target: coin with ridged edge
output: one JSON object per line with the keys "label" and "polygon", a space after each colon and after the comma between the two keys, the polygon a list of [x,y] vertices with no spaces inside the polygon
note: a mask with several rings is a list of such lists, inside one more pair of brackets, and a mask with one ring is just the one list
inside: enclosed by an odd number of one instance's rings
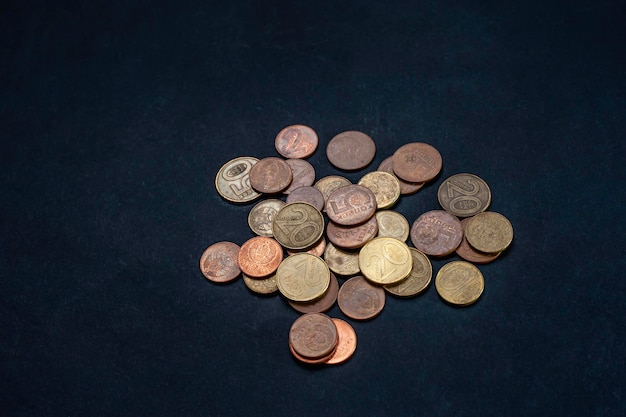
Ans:
{"label": "coin with ridged edge", "polygon": [[373,283],[379,285],[384,285],[397,283],[405,279],[410,274],[412,266],[412,257],[409,248],[405,243],[394,238],[384,237],[380,237],[372,240],[365,244],[359,253],[359,265],[362,275]]}
{"label": "coin with ridged edge", "polygon": [[246,203],[256,199],[262,195],[254,190],[251,185],[249,176],[251,168],[260,160],[254,157],[242,156],[233,159],[224,164],[217,173],[215,180],[216,189],[222,198],[234,203]]}
{"label": "coin with ridged edge", "polygon": [[314,255],[306,253],[299,253],[287,257],[282,261],[277,270],[277,283],[280,293],[289,300],[297,302],[302,302],[311,301],[319,298],[324,295],[330,284],[330,270],[324,261],[320,258]]}
{"label": "coin with ridged edge", "polygon": [[280,209],[278,213],[274,216],[273,229],[274,238],[287,249],[297,250],[307,248],[315,244],[321,237],[324,231],[324,218],[320,211],[310,204],[303,202],[296,202],[287,204]]}

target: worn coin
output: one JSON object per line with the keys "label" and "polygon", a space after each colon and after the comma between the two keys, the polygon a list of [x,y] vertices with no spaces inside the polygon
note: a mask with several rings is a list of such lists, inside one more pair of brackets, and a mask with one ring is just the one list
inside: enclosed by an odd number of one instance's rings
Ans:
{"label": "worn coin", "polygon": [[338,188],[351,184],[350,180],[349,180],[344,177],[335,175],[331,175],[322,178],[315,183],[313,187],[317,188],[323,195],[326,202],[330,194]]}
{"label": "worn coin", "polygon": [[272,194],[280,192],[286,189],[290,184],[293,178],[291,169],[287,163],[282,159],[275,157],[269,157],[259,160],[250,170],[250,184],[256,191],[267,194]]}
{"label": "worn coin", "polygon": [[438,199],[441,206],[445,210],[458,217],[469,217],[484,211],[489,205],[491,201],[491,192],[486,182],[476,175],[465,173],[453,175],[445,180],[440,186],[438,190]]}
{"label": "worn coin", "polygon": [[378,231],[378,225],[375,217],[372,217],[371,219],[362,224],[354,226],[347,226],[339,225],[331,221],[328,224],[326,228],[326,234],[330,242],[331,242],[337,247],[345,249],[355,249],[361,247],[376,236]]}
{"label": "worn coin", "polygon": [[401,214],[395,211],[389,210],[380,210],[375,213],[375,217],[378,225],[378,237],[392,237],[404,242],[408,239],[410,227],[407,219]]}
{"label": "worn coin", "polygon": [[442,158],[438,150],[431,145],[420,142],[412,142],[404,145],[397,149],[393,156],[393,169],[395,174],[406,181],[411,182],[425,182],[433,179],[438,175],[442,167]]}
{"label": "worn coin", "polygon": [[297,354],[308,359],[319,359],[327,356],[335,350],[338,340],[338,336],[337,329],[331,318],[322,313],[305,313],[296,319],[292,325],[289,332],[289,344]]}
{"label": "worn coin", "polygon": [[378,167],[378,171],[382,171],[387,172],[393,175],[398,179],[400,186],[400,193],[403,195],[407,195],[412,194],[420,190],[424,186],[425,182],[417,183],[408,182],[398,177],[395,174],[393,170],[393,156],[390,156],[382,161]]}
{"label": "worn coin", "polygon": [[210,245],[202,254],[200,260],[200,270],[207,279],[213,282],[220,283],[230,282],[238,277],[241,271],[237,260],[240,250],[239,246],[231,242],[224,241]]}
{"label": "worn coin", "polygon": [[285,204],[274,217],[273,229],[273,233],[276,240],[287,249],[304,249],[309,247],[316,243],[322,235],[324,230],[324,219],[322,214],[314,207],[308,203],[300,202]]}
{"label": "worn coin", "polygon": [[294,190],[287,196],[286,201],[287,203],[298,202],[305,202],[310,204],[320,211],[322,211],[324,207],[325,201],[323,195],[317,188],[310,186],[303,186]]}
{"label": "worn coin", "polygon": [[411,241],[416,248],[427,255],[436,256],[445,256],[455,251],[461,242],[463,236],[463,232],[460,221],[455,217],[449,213],[443,210],[433,210],[422,214],[416,219],[411,228],[410,233]]}
{"label": "worn coin", "polygon": [[322,296],[328,289],[330,282],[330,270],[324,261],[320,258],[308,253],[299,253],[287,257],[281,263],[277,271],[277,283],[279,290],[283,296],[292,301],[301,302],[312,301]]}
{"label": "worn coin", "polygon": [[426,255],[414,248],[409,248],[412,258],[412,266],[411,271],[408,277],[398,283],[384,286],[385,290],[394,295],[401,297],[411,297],[422,293],[427,289],[432,279],[432,266],[430,261]]}
{"label": "worn coin", "polygon": [[[457,249],[456,248],[456,253],[462,258],[467,261],[477,264],[485,264],[491,262],[499,257],[502,252],[492,253],[486,253],[478,251],[471,246],[467,241],[467,239],[464,232],[464,236],[461,243]],[[461,220],[461,224],[465,232],[465,230],[471,218],[466,218]]]}
{"label": "worn coin", "polygon": [[283,191],[284,194],[290,194],[294,190],[300,187],[307,186],[311,186],[315,180],[315,169],[310,163],[302,159],[287,159],[285,161],[292,171],[292,181],[288,188]]}
{"label": "worn coin", "polygon": [[319,257],[323,256],[326,246],[326,240],[322,236],[316,243],[309,247],[302,249],[294,250],[296,249],[288,249],[287,251],[288,255],[293,255],[297,253],[301,253],[304,252],[312,254]]}
{"label": "worn coin", "polygon": [[478,251],[489,253],[494,253],[503,251],[511,244],[513,237],[513,228],[509,220],[503,215],[499,213],[488,211],[473,216],[469,221],[466,228],[466,237],[469,244]]}
{"label": "worn coin", "polygon": [[242,275],[245,286],[253,292],[258,294],[265,295],[272,294],[278,291],[277,282],[275,273],[273,273],[268,276],[261,278],[252,278],[242,273]]}
{"label": "worn coin", "polygon": [[385,209],[393,206],[400,196],[400,184],[396,176],[383,171],[373,171],[366,174],[358,181],[358,185],[361,185],[369,189],[374,194],[378,209]]}
{"label": "worn coin", "polygon": [[359,265],[362,275],[373,283],[379,285],[384,285],[397,283],[405,279],[411,273],[412,263],[412,256],[408,246],[404,243],[394,238],[384,237],[372,239],[361,248],[359,255]]}
{"label": "worn coin", "polygon": [[372,284],[362,276],[356,276],[349,279],[342,284],[339,290],[337,302],[340,309],[346,316],[356,320],[367,320],[376,317],[382,310],[385,304],[385,292],[383,288]]}
{"label": "worn coin", "polygon": [[363,132],[357,131],[345,131],[333,137],[328,144],[326,150],[326,154],[328,159],[332,165],[340,169],[347,170],[355,170],[364,168],[374,159],[376,148],[375,144],[372,138]]}
{"label": "worn coin", "polygon": [[332,355],[325,363],[331,365],[344,363],[350,358],[351,358],[356,350],[357,344],[357,336],[355,331],[351,325],[345,321],[338,318],[332,318],[338,332],[338,340],[336,349]]}
{"label": "worn coin", "polygon": [[272,237],[273,233],[272,229],[273,225],[273,220],[276,214],[285,204],[283,201],[276,199],[267,199],[256,204],[250,211],[248,217],[248,222],[249,226],[254,233],[260,236]]}
{"label": "worn coin", "polygon": [[238,255],[238,260],[239,266],[242,272],[250,277],[256,278],[265,277],[276,271],[283,258],[283,249],[277,241],[271,238],[262,236],[257,236],[248,240],[242,245]]}
{"label": "worn coin", "polygon": [[358,251],[352,251],[344,250],[335,246],[330,242],[329,242],[326,247],[324,254],[324,258],[330,270],[339,275],[344,276],[354,275],[360,272],[358,261]]}
{"label": "worn coin", "polygon": [[289,300],[288,301],[292,308],[299,312],[304,313],[318,312],[320,313],[329,310],[336,303],[339,286],[336,276],[331,271],[330,276],[330,283],[326,292],[319,298],[315,300],[307,302],[296,302]]}
{"label": "worn coin", "polygon": [[326,365],[326,361],[330,359],[333,355],[335,351],[331,351],[328,355],[318,358],[313,359],[305,357],[297,353],[294,349],[291,343],[289,343],[289,348],[294,358],[303,363],[311,365]]}
{"label": "worn coin", "polygon": [[374,214],[377,208],[375,195],[369,189],[361,185],[351,184],[337,189],[330,194],[325,205],[325,210],[329,218],[337,224],[349,226],[363,223],[371,218]]}
{"label": "worn coin", "polygon": [[476,302],[481,295],[484,289],[484,279],[482,274],[478,268],[470,263],[465,261],[454,261],[446,264],[441,268],[437,274],[435,281],[435,285],[438,292],[442,299],[451,304],[458,306],[466,306]]}
{"label": "worn coin", "polygon": [[275,139],[275,145],[277,152],[286,158],[305,158],[313,154],[318,145],[318,134],[311,128],[304,125],[297,124],[295,125],[287,126],[279,132]]}
{"label": "worn coin", "polygon": [[261,194],[257,192],[251,187],[249,175],[251,169],[259,160],[253,157],[242,156],[244,157],[234,158],[223,165],[218,172],[215,179],[215,185],[218,192],[223,198],[231,202],[238,203],[245,203],[258,198]]}

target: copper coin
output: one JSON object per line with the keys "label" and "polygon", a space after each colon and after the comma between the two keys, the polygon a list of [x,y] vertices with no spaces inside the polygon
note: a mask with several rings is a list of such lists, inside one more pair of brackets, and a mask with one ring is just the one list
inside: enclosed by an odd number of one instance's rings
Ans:
{"label": "copper coin", "polygon": [[343,363],[353,356],[357,346],[357,336],[355,331],[351,325],[345,321],[337,318],[332,318],[338,332],[338,342],[335,351],[332,355],[325,363],[330,365]]}
{"label": "copper coin", "polygon": [[287,196],[286,201],[287,203],[298,202],[305,202],[310,204],[320,211],[323,210],[325,201],[323,195],[317,188],[310,186],[303,186],[294,190]]}
{"label": "copper coin", "polygon": [[277,152],[286,158],[305,158],[314,153],[318,145],[318,135],[313,129],[307,126],[297,124],[286,127],[277,134],[275,141],[275,145]]}
{"label": "copper coin", "polygon": [[329,218],[337,224],[349,226],[363,223],[371,218],[375,213],[377,206],[376,199],[373,193],[366,187],[354,184],[351,184],[337,189],[330,194],[325,205],[325,210]]}
{"label": "copper coin", "polygon": [[326,248],[326,240],[322,236],[315,244],[309,247],[302,249],[288,249],[287,251],[288,255],[292,255],[303,252],[312,254],[318,257],[322,257]]}
{"label": "copper coin", "polygon": [[336,276],[331,271],[330,276],[330,283],[328,288],[324,295],[320,298],[310,302],[296,302],[289,300],[288,301],[292,308],[302,313],[321,313],[330,309],[336,303],[339,286]]}
{"label": "copper coin", "polygon": [[443,209],[458,217],[470,217],[486,210],[491,201],[491,192],[486,182],[476,175],[465,173],[453,175],[446,179],[440,186],[438,190],[438,200]]}
{"label": "copper coin", "polygon": [[251,186],[258,192],[270,194],[277,193],[286,189],[292,181],[292,171],[288,164],[282,159],[275,157],[268,157],[260,160],[250,169],[249,177]]}
{"label": "copper coin", "polygon": [[442,158],[437,149],[428,144],[420,142],[413,142],[402,146],[393,154],[393,169],[395,174],[400,178],[409,182],[426,182],[436,177],[442,168]]}
{"label": "copper coin", "polygon": [[320,365],[325,364],[334,355],[335,351],[334,350],[326,356],[320,358],[314,359],[307,358],[299,354],[294,350],[293,346],[290,342],[289,347],[290,351],[295,358],[300,362],[312,365]]}
{"label": "copper coin", "polygon": [[300,187],[307,186],[311,186],[315,180],[315,168],[308,162],[301,159],[288,159],[284,161],[288,164],[292,171],[292,181],[288,188],[282,192],[286,194],[290,194],[294,190]]}
{"label": "copper coin", "polygon": [[206,249],[201,256],[200,261],[200,267],[201,271],[206,278],[212,282],[221,283],[229,282],[238,277],[241,271],[237,261],[240,250],[239,246],[231,242],[224,241],[213,244]]}
{"label": "copper coin", "polygon": [[250,239],[243,244],[240,251],[237,259],[242,272],[249,276],[254,278],[259,277],[265,277],[276,271],[283,258],[283,249],[277,241],[268,237],[258,236]]}
{"label": "copper coin", "polygon": [[308,359],[319,359],[327,356],[335,350],[338,340],[337,328],[331,319],[326,315],[322,313],[305,313],[295,320],[290,329],[289,334],[289,341],[290,345],[297,354]]}
{"label": "copper coin", "polygon": [[385,292],[382,287],[373,285],[362,276],[356,276],[345,281],[339,290],[338,297],[338,305],[341,311],[347,316],[356,320],[367,320],[375,317],[381,312],[385,304]]}
{"label": "copper coin", "polygon": [[[462,241],[458,248],[457,247],[456,252],[459,256],[467,261],[478,264],[485,264],[491,262],[497,258],[498,258],[501,252],[491,253],[486,253],[478,251],[469,245],[466,238],[464,233]],[[464,232],[467,225],[471,218],[466,218],[460,221]]]}
{"label": "copper coin", "polygon": [[415,193],[423,187],[425,182],[417,183],[408,182],[400,178],[394,173],[393,168],[393,156],[390,156],[381,162],[378,168],[379,171],[387,172],[395,176],[398,180],[400,184],[400,193],[403,195],[407,195]]}
{"label": "copper coin", "polygon": [[461,242],[463,235],[463,230],[460,221],[449,213],[443,210],[433,210],[425,213],[418,217],[413,224],[410,231],[410,237],[415,248],[428,255],[435,256],[445,256],[455,251]]}
{"label": "copper coin", "polygon": [[257,158],[244,156],[232,159],[223,165],[218,172],[215,179],[215,185],[218,192],[223,198],[231,202],[238,203],[245,203],[258,198],[261,194],[257,192],[251,187],[249,175],[251,168],[258,162]]}
{"label": "copper coin", "polygon": [[353,249],[360,248],[377,235],[378,231],[378,223],[376,217],[372,217],[371,219],[360,225],[354,226],[345,226],[339,225],[333,222],[329,222],[326,228],[326,233],[329,240],[337,247],[345,249]]}
{"label": "copper coin", "polygon": [[345,170],[354,170],[361,169],[369,165],[375,156],[376,148],[375,144],[371,137],[364,133],[359,131],[347,131],[338,134],[328,143],[326,151],[327,157],[333,166]]}

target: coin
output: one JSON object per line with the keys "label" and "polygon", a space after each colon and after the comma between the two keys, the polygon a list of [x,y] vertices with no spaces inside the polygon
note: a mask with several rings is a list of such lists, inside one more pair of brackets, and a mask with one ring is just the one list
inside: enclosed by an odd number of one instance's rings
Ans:
{"label": "coin", "polygon": [[351,184],[337,189],[330,194],[325,205],[325,210],[329,218],[336,223],[342,225],[355,225],[363,223],[371,218],[374,214],[376,210],[376,200],[374,194],[367,188],[360,185]]}
{"label": "coin", "polygon": [[430,261],[426,255],[414,248],[409,248],[412,258],[412,266],[411,271],[408,277],[398,283],[384,286],[383,288],[392,294],[401,297],[411,297],[420,294],[426,290],[432,279],[432,266]]}
{"label": "coin", "polygon": [[466,229],[466,237],[469,244],[478,251],[489,253],[494,253],[503,251],[511,244],[513,237],[513,229],[509,220],[501,214],[496,212],[483,212],[472,217],[468,223]]}
{"label": "coin", "polygon": [[304,252],[312,254],[321,258],[324,253],[326,246],[326,240],[322,236],[315,244],[309,247],[302,249],[296,250],[288,249],[287,252],[289,255],[293,255],[297,253],[301,253]]}
{"label": "coin", "polygon": [[256,204],[250,211],[248,217],[248,222],[249,226],[254,233],[260,236],[272,237],[273,233],[272,229],[273,225],[273,220],[276,214],[285,204],[283,201],[275,199],[267,199]]}
{"label": "coin", "polygon": [[362,275],[373,283],[379,285],[384,285],[397,283],[405,279],[411,273],[412,263],[412,256],[408,246],[405,243],[393,238],[385,237],[380,237],[372,240],[365,244],[359,253],[359,265]]}
{"label": "coin", "polygon": [[418,217],[413,224],[410,231],[411,240],[414,246],[419,250],[428,255],[435,256],[445,256],[453,252],[459,245],[463,237],[463,233],[460,221],[449,213],[442,210],[433,210],[425,213]]}
{"label": "coin", "polygon": [[278,133],[275,140],[275,145],[277,152],[286,158],[305,158],[313,154],[318,145],[318,135],[313,129],[307,126],[297,124],[295,125],[287,126]]}
{"label": "coin", "polygon": [[327,360],[328,360],[334,355],[334,350],[327,355],[319,358],[313,359],[307,358],[297,353],[294,349],[291,343],[289,343],[289,348],[294,358],[303,363],[311,365],[325,365]]}
{"label": "coin", "polygon": [[244,274],[242,274],[243,280],[246,287],[255,293],[259,294],[264,295],[272,294],[278,291],[277,282],[275,273],[273,273],[268,276],[260,279],[251,278]]}
{"label": "coin", "polygon": [[378,210],[379,209],[385,209],[393,206],[400,196],[400,184],[396,176],[383,171],[373,171],[366,174],[358,181],[358,185],[361,185],[369,189],[374,194]]}
{"label": "coin", "polygon": [[289,344],[297,354],[305,358],[314,360],[325,357],[334,351],[337,345],[338,339],[337,329],[331,318],[322,313],[305,313],[296,319],[292,325],[289,332]]}
{"label": "coin", "polygon": [[358,252],[345,250],[335,247],[330,241],[326,247],[324,254],[324,258],[330,270],[337,274],[344,276],[354,275],[360,272],[358,261]]}
{"label": "coin", "polygon": [[273,233],[276,240],[287,249],[302,249],[310,247],[318,241],[323,234],[324,226],[324,219],[321,213],[314,207],[308,203],[300,202],[288,203],[280,209],[274,218],[273,227]]}
{"label": "coin", "polygon": [[367,320],[376,317],[382,310],[385,304],[385,292],[382,287],[373,285],[362,276],[356,276],[347,280],[340,287],[337,300],[339,308],[346,316],[356,320]]}
{"label": "coin", "polygon": [[354,170],[361,169],[369,165],[375,156],[376,148],[375,144],[371,137],[364,133],[359,131],[345,131],[333,137],[328,144],[326,150],[326,154],[328,159],[332,165],[340,169],[347,170]]}
{"label": "coin", "polygon": [[431,180],[437,176],[442,167],[442,158],[439,152],[431,145],[420,142],[412,142],[404,145],[397,149],[393,156],[393,169],[395,174],[400,178],[409,182],[425,182]]}
{"label": "coin", "polygon": [[288,188],[282,192],[286,194],[290,194],[294,190],[300,187],[306,186],[310,186],[314,183],[315,177],[315,169],[310,163],[302,159],[287,159],[285,161],[292,171],[292,181]]}
{"label": "coin", "polygon": [[398,179],[400,186],[400,193],[403,195],[413,194],[419,190],[424,186],[425,182],[417,183],[408,182],[398,177],[395,174],[393,170],[393,156],[390,156],[382,161],[378,167],[378,171],[382,171],[387,172],[393,175]]}
{"label": "coin", "polygon": [[215,185],[218,192],[224,199],[236,203],[243,203],[251,201],[257,198],[261,195],[251,187],[249,175],[251,168],[259,161],[257,158],[244,156],[232,159],[223,165],[218,172],[215,179]]}
{"label": "coin", "polygon": [[345,226],[339,225],[333,222],[329,222],[326,228],[326,233],[329,240],[337,247],[345,249],[355,249],[361,247],[376,236],[378,231],[378,225],[375,217],[372,217],[371,219],[362,224],[354,226]]}
{"label": "coin", "polygon": [[200,270],[207,279],[213,282],[220,283],[230,282],[238,277],[241,271],[237,261],[238,255],[240,251],[240,247],[232,242],[223,241],[210,245],[202,254],[200,260]]}
{"label": "coin", "polygon": [[345,321],[338,318],[332,318],[338,332],[338,340],[336,349],[332,355],[325,363],[331,365],[344,363],[353,356],[357,346],[357,337],[356,333],[351,325]]}
{"label": "coin", "polygon": [[330,272],[328,267],[322,259],[311,254],[305,253],[299,253],[287,257],[280,264],[277,271],[277,283],[279,291],[289,300],[299,302],[312,301],[322,296],[328,289],[330,282]]}
{"label": "coin", "polygon": [[326,202],[329,195],[338,188],[352,184],[349,180],[341,176],[331,175],[322,178],[315,183],[313,187],[317,188],[323,195]]}
{"label": "coin", "polygon": [[317,210],[322,211],[324,207],[325,201],[323,195],[317,188],[310,186],[303,186],[294,190],[288,195],[286,199],[287,203],[296,202],[305,202],[310,204],[314,206]]}
{"label": "coin", "polygon": [[292,181],[292,171],[288,164],[282,159],[275,157],[268,157],[260,160],[250,169],[250,184],[255,190],[262,193],[271,194],[277,193],[286,189]]}
{"label": "coin", "polygon": [[404,242],[407,240],[409,233],[409,224],[406,218],[401,214],[395,211],[389,210],[376,211],[375,216],[378,226],[378,237],[392,237]]}
{"label": "coin", "polygon": [[435,285],[438,292],[442,299],[451,304],[458,306],[466,306],[476,302],[481,295],[484,289],[484,279],[482,274],[477,267],[468,262],[462,261],[454,261],[446,264],[441,268],[437,274],[435,281]]}
{"label": "coin", "polygon": [[328,310],[336,303],[339,286],[337,279],[331,271],[330,276],[330,283],[326,292],[318,299],[308,302],[296,302],[289,300],[288,301],[292,308],[299,312],[304,313],[318,312],[320,313]]}
{"label": "coin", "polygon": [[[467,261],[477,264],[485,264],[491,262],[497,258],[498,258],[501,252],[493,253],[486,253],[478,251],[469,245],[466,237],[464,232],[464,236],[461,243],[457,249],[456,248],[456,253],[462,258]],[[464,231],[465,231],[467,225],[471,218],[466,218],[460,221]]]}
{"label": "coin", "polygon": [[245,242],[242,246],[237,259],[242,272],[250,277],[256,278],[259,277],[265,277],[276,271],[283,257],[283,249],[277,241],[269,237],[257,236]]}
{"label": "coin", "polygon": [[489,205],[491,201],[491,192],[486,182],[477,176],[472,174],[463,173],[453,175],[445,180],[440,186],[438,190],[438,199],[441,206],[445,210],[458,217],[469,217],[484,211]]}

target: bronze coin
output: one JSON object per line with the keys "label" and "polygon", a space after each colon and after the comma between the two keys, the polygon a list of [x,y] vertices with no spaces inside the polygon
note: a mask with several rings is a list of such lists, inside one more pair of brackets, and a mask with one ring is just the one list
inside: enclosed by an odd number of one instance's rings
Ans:
{"label": "bronze coin", "polygon": [[338,297],[338,305],[341,311],[347,316],[356,320],[367,320],[375,317],[381,312],[385,304],[385,292],[382,287],[373,285],[362,276],[356,276],[345,281],[339,290]]}
{"label": "bronze coin", "polygon": [[486,211],[473,216],[468,222],[466,228],[466,237],[468,242],[474,249],[488,253],[494,253],[503,251],[512,243],[513,235],[513,227],[509,220],[503,215],[496,212]]}
{"label": "bronze coin", "polygon": [[275,157],[269,157],[259,160],[250,170],[249,176],[251,186],[257,191],[262,193],[271,194],[277,193],[286,189],[292,181],[292,171],[288,164],[282,159]]}
{"label": "bronze coin", "polygon": [[206,249],[201,256],[200,261],[200,270],[207,279],[213,282],[220,283],[224,283],[229,282],[237,278],[241,272],[237,259],[240,251],[240,247],[232,242],[223,241],[213,244]]}
{"label": "bronze coin", "polygon": [[324,219],[320,211],[308,203],[300,202],[285,204],[274,217],[273,229],[273,233],[276,240],[283,246],[288,249],[302,249],[307,248],[316,243],[323,234],[324,228]]}
{"label": "bronze coin", "polygon": [[229,161],[221,167],[216,176],[215,181],[216,188],[219,194],[225,199],[231,202],[238,203],[245,203],[258,198],[261,194],[257,192],[251,187],[249,175],[251,169],[259,160],[253,157],[238,157]]}
{"label": "bronze coin", "polygon": [[359,131],[346,131],[339,134],[332,138],[328,144],[326,151],[327,157],[333,166],[345,170],[354,170],[361,169],[369,165],[375,156],[376,148],[375,144],[371,137],[364,133]]}
{"label": "bronze coin", "polygon": [[332,318],[338,332],[338,341],[336,349],[332,355],[325,363],[331,365],[345,363],[354,353],[357,346],[357,336],[355,331],[351,325],[345,321],[337,318]]}
{"label": "bronze coin", "polygon": [[453,305],[461,307],[471,305],[479,299],[484,290],[484,277],[478,268],[469,262],[461,261],[454,261],[448,263],[441,267],[435,278],[435,286],[438,293],[443,300]]}
{"label": "bronze coin", "polygon": [[491,193],[489,187],[484,180],[477,176],[472,174],[463,173],[453,175],[446,179],[440,186],[438,190],[438,200],[443,209],[458,217],[470,217],[486,210],[491,201]]}
{"label": "bronze coin", "polygon": [[326,315],[322,313],[305,313],[296,319],[292,325],[289,332],[289,341],[290,345],[297,354],[307,359],[319,359],[327,356],[335,350],[338,340],[337,328],[331,319]]}
{"label": "bronze coin", "polygon": [[328,360],[331,359],[335,352],[334,350],[326,356],[320,358],[314,359],[307,358],[297,353],[294,349],[291,343],[289,343],[289,347],[290,351],[294,357],[296,359],[301,362],[312,365],[320,365],[324,364],[325,365]]}
{"label": "bronze coin", "polygon": [[411,297],[420,294],[426,290],[432,279],[432,266],[430,260],[426,255],[414,248],[409,248],[412,258],[412,265],[411,272],[407,278],[398,283],[384,286],[384,289],[391,294],[401,297]]}
{"label": "bronze coin", "polygon": [[[499,257],[501,252],[491,253],[486,253],[478,251],[469,245],[466,238],[465,233],[464,234],[462,241],[458,248],[457,247],[456,252],[459,256],[467,261],[478,264],[485,264],[491,262]],[[471,218],[466,218],[460,221],[464,232],[467,225]]]}
{"label": "bronze coin", "polygon": [[300,187],[307,186],[311,186],[315,180],[315,168],[308,162],[301,159],[288,159],[284,161],[288,164],[292,171],[292,181],[288,188],[282,192],[286,194],[290,194],[294,190]]}
{"label": "bronze coin", "polygon": [[305,248],[297,250],[293,249],[288,249],[287,251],[288,255],[292,255],[303,252],[312,254],[318,257],[322,257],[324,253],[326,246],[326,240],[322,236],[315,244],[310,247]]}
{"label": "bronze coin", "polygon": [[354,226],[345,226],[339,225],[333,222],[329,222],[326,228],[326,233],[329,240],[337,247],[345,249],[353,249],[360,248],[377,235],[378,231],[378,223],[376,217],[372,217],[371,219],[360,225]]}
{"label": "bronze coin", "polygon": [[338,188],[352,184],[349,180],[342,176],[331,175],[322,178],[315,183],[314,186],[317,189],[323,194],[325,202],[327,201],[329,195]]}
{"label": "bronze coin", "polygon": [[301,313],[321,313],[330,309],[336,303],[339,286],[336,276],[331,271],[330,276],[330,283],[328,288],[322,297],[310,302],[297,302],[289,300],[288,301],[292,308]]}
{"label": "bronze coin", "polygon": [[373,217],[377,207],[376,199],[373,193],[366,187],[354,184],[351,184],[337,189],[330,194],[325,205],[325,210],[329,218],[337,224],[347,226],[361,224]]}
{"label": "bronze coin", "polygon": [[342,276],[347,276],[356,274],[360,272],[358,261],[358,251],[350,251],[335,247],[330,241],[326,247],[324,254],[324,259],[331,271]]}
{"label": "bronze coin", "polygon": [[320,211],[323,210],[325,201],[323,195],[317,188],[310,186],[303,186],[294,190],[287,196],[286,201],[287,203],[298,202],[305,202],[310,204]]}
{"label": "bronze coin", "polygon": [[250,277],[256,278],[261,277],[265,277],[276,271],[283,258],[283,249],[277,241],[268,237],[258,236],[250,239],[243,244],[237,258],[241,271]]}
{"label": "bronze coin", "polygon": [[358,185],[364,186],[372,191],[376,200],[378,209],[385,209],[391,207],[397,201],[400,196],[400,183],[395,175],[382,171],[373,171],[366,174],[358,181]]}
{"label": "bronze coin", "polygon": [[442,168],[442,158],[437,149],[428,144],[420,142],[413,142],[402,146],[393,154],[393,169],[395,174],[400,178],[409,182],[426,182],[436,177]]}
{"label": "bronze coin", "polygon": [[275,140],[275,145],[277,152],[286,158],[305,158],[313,154],[318,145],[318,135],[313,129],[307,126],[297,124],[295,125],[287,126],[278,133]]}
{"label": "bronze coin", "polygon": [[445,256],[455,251],[461,242],[463,235],[463,230],[460,221],[449,213],[443,210],[432,210],[423,214],[416,219],[411,228],[410,235],[411,240],[415,248],[428,255],[435,256]]}
{"label": "bronze coin", "polygon": [[400,178],[394,173],[393,168],[393,156],[390,156],[381,162],[378,168],[379,171],[387,172],[395,176],[398,180],[400,184],[400,193],[403,195],[407,195],[415,193],[423,187],[425,182],[417,183],[408,182]]}
{"label": "bronze coin", "polygon": [[242,273],[242,277],[245,285],[248,289],[257,294],[266,295],[272,294],[277,292],[278,290],[276,273],[272,273],[266,277],[260,278],[252,278]]}

